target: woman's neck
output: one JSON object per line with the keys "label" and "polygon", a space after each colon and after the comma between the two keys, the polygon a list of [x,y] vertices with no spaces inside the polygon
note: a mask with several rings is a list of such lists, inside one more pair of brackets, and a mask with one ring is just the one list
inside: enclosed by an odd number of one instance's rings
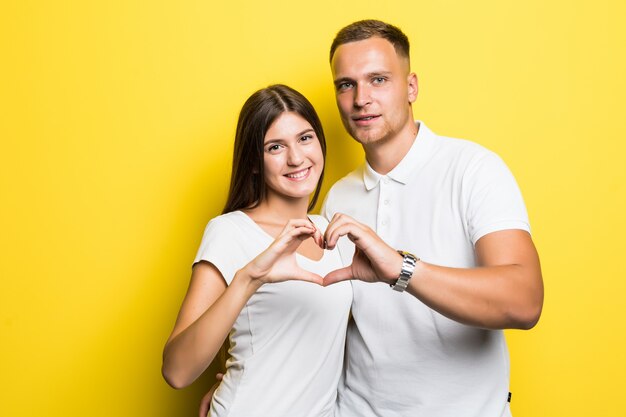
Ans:
{"label": "woman's neck", "polygon": [[308,204],[308,199],[288,200],[273,197],[271,194],[256,207],[248,210],[244,210],[255,222],[269,224],[283,225],[289,220],[299,218],[303,219],[307,218]]}

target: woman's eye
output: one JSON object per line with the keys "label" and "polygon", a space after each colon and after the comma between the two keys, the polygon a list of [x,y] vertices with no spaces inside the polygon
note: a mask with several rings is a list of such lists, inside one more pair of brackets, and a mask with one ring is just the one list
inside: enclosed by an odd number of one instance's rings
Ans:
{"label": "woman's eye", "polygon": [[303,135],[300,139],[300,141],[309,141],[313,139],[313,136],[311,135]]}
{"label": "woman's eye", "polygon": [[279,150],[280,149],[280,145],[276,144],[272,145],[271,145],[266,149],[270,152],[275,152]]}

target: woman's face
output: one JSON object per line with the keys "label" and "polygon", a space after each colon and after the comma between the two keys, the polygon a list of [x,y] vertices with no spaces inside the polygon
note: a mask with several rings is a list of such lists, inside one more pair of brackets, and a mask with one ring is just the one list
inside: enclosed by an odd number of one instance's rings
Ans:
{"label": "woman's face", "polygon": [[308,200],[310,195],[314,192],[323,169],[324,160],[320,142],[312,126],[299,114],[292,112],[284,112],[272,124],[266,133],[264,140],[264,177],[268,190],[268,197],[272,194],[284,199],[304,199]]}

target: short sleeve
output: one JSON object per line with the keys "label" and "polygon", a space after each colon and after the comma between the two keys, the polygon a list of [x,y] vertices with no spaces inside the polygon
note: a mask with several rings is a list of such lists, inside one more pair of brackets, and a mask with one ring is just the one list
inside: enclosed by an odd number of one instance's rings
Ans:
{"label": "short sleeve", "polygon": [[239,233],[235,225],[227,219],[223,217],[218,217],[211,220],[206,227],[204,233],[200,247],[194,260],[194,266],[197,262],[204,261],[211,262],[221,273],[228,285],[233,281],[234,273],[246,264],[242,264],[240,242],[238,242]]}
{"label": "short sleeve", "polygon": [[492,152],[488,152],[475,159],[469,166],[463,180],[464,199],[466,200],[467,225],[472,243],[475,244],[480,238],[489,233],[503,230],[516,229],[524,230],[530,233],[530,227],[526,209],[521,192],[512,174],[501,158]]}

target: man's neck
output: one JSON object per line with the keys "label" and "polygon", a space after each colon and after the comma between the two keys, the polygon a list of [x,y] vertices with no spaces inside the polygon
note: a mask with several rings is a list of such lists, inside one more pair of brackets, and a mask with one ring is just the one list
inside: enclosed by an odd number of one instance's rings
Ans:
{"label": "man's neck", "polygon": [[374,171],[382,175],[385,175],[394,169],[402,160],[406,156],[414,142],[420,126],[414,123],[409,124],[394,137],[379,143],[371,144],[363,147],[365,152],[367,161]]}

